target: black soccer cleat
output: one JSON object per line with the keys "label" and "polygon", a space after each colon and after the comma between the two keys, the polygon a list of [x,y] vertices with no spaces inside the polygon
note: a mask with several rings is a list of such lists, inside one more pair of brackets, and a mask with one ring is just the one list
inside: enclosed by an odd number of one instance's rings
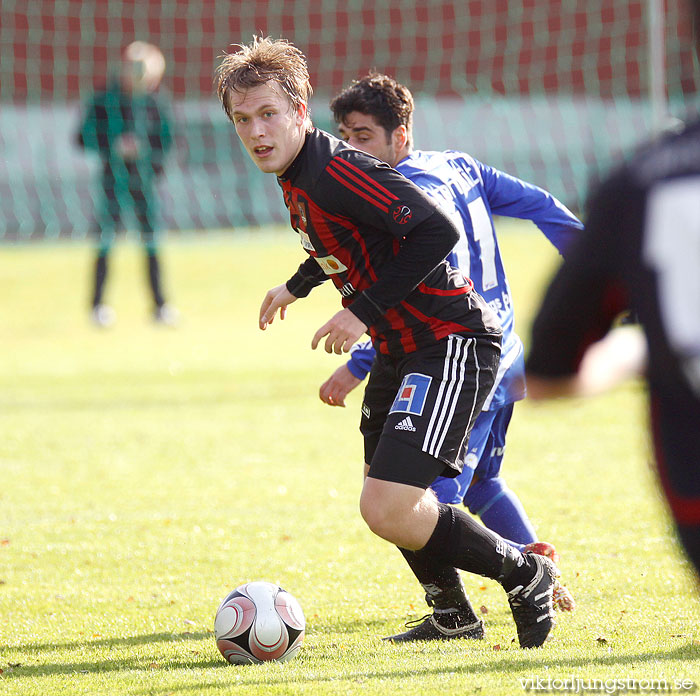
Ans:
{"label": "black soccer cleat", "polygon": [[434,613],[407,623],[406,627],[411,627],[408,631],[392,636],[386,637],[382,640],[393,642],[428,641],[433,640],[447,640],[461,638],[478,640],[483,639],[485,635],[483,621],[479,619],[473,621],[473,615],[469,616],[470,623],[464,623],[460,626],[460,612],[449,612],[450,623],[457,623],[456,627],[452,628],[440,624]]}
{"label": "black soccer cleat", "polygon": [[553,593],[559,571],[550,558],[527,552],[523,555],[536,566],[536,573],[527,586],[519,585],[508,592],[509,602],[517,629],[520,646],[524,648],[539,647],[544,643],[554,625]]}

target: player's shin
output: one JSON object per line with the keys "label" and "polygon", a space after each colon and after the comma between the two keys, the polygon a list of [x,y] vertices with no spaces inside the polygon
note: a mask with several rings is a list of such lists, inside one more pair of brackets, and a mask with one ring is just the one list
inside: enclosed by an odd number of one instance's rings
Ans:
{"label": "player's shin", "polygon": [[442,503],[438,503],[439,515],[437,524],[431,538],[421,551],[442,562],[464,570],[498,580],[507,591],[528,579],[532,574],[522,553],[508,544],[501,538],[460,510]]}
{"label": "player's shin", "polygon": [[445,615],[456,612],[469,617],[471,622],[478,621],[467,595],[459,572],[456,568],[439,563],[430,555],[399,548],[412,571],[425,591],[426,604],[434,609],[435,613]]}
{"label": "player's shin", "polygon": [[475,573],[498,580],[507,592],[521,647],[526,648],[536,647],[543,644],[554,624],[552,598],[558,572],[555,565],[548,558],[528,552],[522,553],[508,544],[501,538],[475,521],[465,513],[440,502],[438,521],[432,536],[420,552],[431,555],[438,561]]}
{"label": "player's shin", "polygon": [[389,642],[399,642],[445,640],[459,638],[480,640],[484,638],[484,624],[476,615],[466,594],[459,571],[453,567],[442,564],[433,557],[420,551],[417,552],[399,548],[414,574],[424,588],[428,605],[433,608],[433,613],[405,624],[409,630],[386,638]]}

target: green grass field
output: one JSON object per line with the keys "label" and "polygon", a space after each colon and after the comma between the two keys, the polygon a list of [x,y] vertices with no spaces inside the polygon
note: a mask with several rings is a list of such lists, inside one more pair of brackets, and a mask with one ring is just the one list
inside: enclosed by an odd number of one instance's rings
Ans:
{"label": "green grass field", "polygon": [[[119,313],[112,330],[98,331],[86,321],[91,250],[85,245],[8,246],[0,249],[4,296],[0,311],[0,693],[26,696],[251,694],[523,694],[525,679],[540,678],[539,689],[566,691],[560,680],[578,678],[601,693],[622,692],[622,681],[638,679],[637,692],[694,692],[700,684],[700,608],[696,583],[677,546],[649,463],[643,388],[634,382],[596,400],[517,406],[503,473],[525,504],[542,538],[554,542],[562,553],[563,578],[579,603],[575,614],[562,616],[550,642],[540,650],[520,651],[504,593],[494,582],[465,574],[466,589],[485,614],[487,640],[394,646],[380,640],[426,612],[421,591],[396,550],[367,531],[357,509],[362,467],[358,390],[345,410],[328,408],[316,397],[319,384],[339,363],[339,357],[309,350],[312,334],[338,307],[338,296],[327,286],[289,308],[288,318],[260,333],[256,313],[265,290],[287,279],[303,257],[292,232],[210,237],[203,242],[169,241],[163,254],[167,280],[184,320],[176,331],[151,325],[140,248],[125,242],[116,249],[108,298]],[[307,636],[300,656],[290,663],[239,667],[226,665],[213,644],[213,617],[220,600],[239,583],[256,579],[275,581],[299,598],[307,617]],[[543,283],[557,260],[543,236],[501,224],[501,242],[511,278],[520,330],[524,338]]]}

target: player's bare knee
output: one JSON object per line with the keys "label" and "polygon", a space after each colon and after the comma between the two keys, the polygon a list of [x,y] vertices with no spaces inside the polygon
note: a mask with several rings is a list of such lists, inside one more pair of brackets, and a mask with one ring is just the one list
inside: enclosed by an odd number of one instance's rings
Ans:
{"label": "player's bare knee", "polygon": [[389,514],[385,514],[381,511],[366,511],[361,507],[363,517],[370,530],[376,535],[385,540],[397,545],[404,545],[405,543],[400,533],[400,527],[395,517]]}
{"label": "player's bare knee", "polygon": [[363,518],[370,530],[374,533],[383,538],[387,538],[388,526],[390,519],[390,515],[387,507],[381,499],[364,490],[360,499],[360,511]]}
{"label": "player's bare knee", "polygon": [[[360,510],[363,518],[372,532],[384,539],[400,546],[413,549],[422,547],[429,535],[431,521],[424,518],[434,516],[426,509],[435,505],[433,496],[416,487],[369,478],[365,482],[360,502]],[[424,528],[426,524],[430,527],[428,533]]]}
{"label": "player's bare knee", "polygon": [[360,510],[363,518],[371,531],[382,538],[393,542],[396,531],[397,518],[403,518],[401,511],[389,497],[382,494],[376,485],[372,485],[372,479],[367,479],[360,501]]}

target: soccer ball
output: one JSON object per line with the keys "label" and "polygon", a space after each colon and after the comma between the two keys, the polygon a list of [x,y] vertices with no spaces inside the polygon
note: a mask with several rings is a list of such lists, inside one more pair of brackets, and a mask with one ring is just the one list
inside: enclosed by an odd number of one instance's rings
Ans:
{"label": "soccer ball", "polygon": [[217,610],[214,628],[217,647],[225,659],[232,664],[257,664],[268,661],[287,661],[296,656],[302,644],[305,632],[305,618],[299,603],[292,595],[273,583],[257,581],[239,586],[226,597]]}

